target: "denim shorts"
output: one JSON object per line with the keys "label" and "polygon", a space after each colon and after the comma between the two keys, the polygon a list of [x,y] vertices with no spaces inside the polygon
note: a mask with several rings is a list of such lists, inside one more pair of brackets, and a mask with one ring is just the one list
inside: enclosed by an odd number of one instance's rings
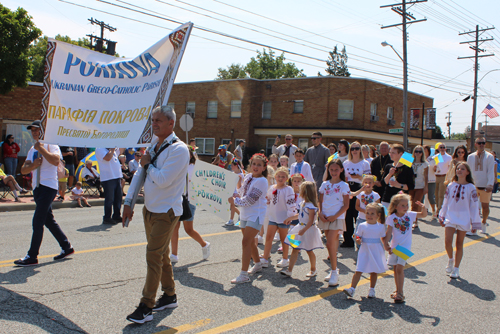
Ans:
{"label": "denim shorts", "polygon": [[259,231],[261,230],[262,224],[260,224],[259,219],[258,217],[256,220],[257,221],[252,221],[240,220],[240,228],[242,229],[246,227],[250,227]]}
{"label": "denim shorts", "polygon": [[184,220],[184,221],[188,221],[190,222],[194,220],[195,213],[196,209],[196,206],[190,203],[189,202],[189,206],[191,211],[192,217],[189,219]]}
{"label": "denim shorts", "polygon": [[278,226],[276,227],[281,228],[288,229],[289,227],[290,226],[283,223],[279,224],[281,223],[272,222],[274,221],[269,221],[269,226]]}

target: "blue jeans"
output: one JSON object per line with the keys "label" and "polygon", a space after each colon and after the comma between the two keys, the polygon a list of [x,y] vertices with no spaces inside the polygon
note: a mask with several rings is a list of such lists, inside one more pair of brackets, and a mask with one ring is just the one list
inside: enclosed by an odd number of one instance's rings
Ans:
{"label": "blue jeans", "polygon": [[16,175],[16,171],[18,162],[18,160],[19,159],[15,158],[6,157],[5,159],[4,157],[5,170],[5,174],[8,175],[13,175],[15,179]]}
{"label": "blue jeans", "polygon": [[[104,203],[104,219],[108,219],[110,218],[115,219],[119,219],[121,216],[120,212],[121,210],[122,199],[121,182],[121,178],[104,181],[101,181],[101,184],[104,190],[104,194],[105,198]],[[113,217],[111,215],[113,210]]]}
{"label": "blue jeans", "polygon": [[36,206],[32,222],[33,230],[31,245],[28,254],[31,258],[36,259],[39,253],[39,249],[43,238],[44,226],[46,226],[58,242],[63,251],[72,248],[67,238],[55,220],[52,210],[52,204],[53,200],[57,194],[57,190],[41,185],[33,190],[34,199]]}

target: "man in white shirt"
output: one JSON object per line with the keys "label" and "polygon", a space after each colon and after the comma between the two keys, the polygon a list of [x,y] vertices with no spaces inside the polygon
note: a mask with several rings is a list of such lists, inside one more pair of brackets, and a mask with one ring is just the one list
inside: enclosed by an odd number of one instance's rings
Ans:
{"label": "man in white shirt", "polygon": [[[169,254],[170,239],[183,211],[182,204],[182,196],[186,184],[187,170],[190,157],[187,146],[179,140],[173,131],[176,119],[176,115],[173,109],[167,106],[154,108],[151,118],[154,137],[151,147],[147,149],[141,160],[141,168],[145,169],[143,218],[147,240],[147,251],[146,255],[147,267],[146,281],[139,307],[131,314],[127,316],[127,320],[141,324],[153,319],[152,311],[160,311],[164,309],[177,307],[174,278]],[[132,196],[137,187],[141,186],[142,180],[134,176],[125,200],[123,214],[123,223],[127,218],[131,220],[134,213],[131,208]],[[163,294],[155,304],[156,292],[161,281]],[[151,163],[157,154],[157,159]]]}
{"label": "man in white shirt", "polygon": [[129,162],[129,169],[130,173],[135,174],[139,167],[142,154],[140,151],[136,151],[134,154],[134,159],[130,161]]}
{"label": "man in white shirt", "polygon": [[245,140],[241,139],[238,144],[236,148],[233,153],[234,153],[235,158],[239,160],[241,163],[243,160],[243,147],[245,144]]}
{"label": "man in white shirt", "polygon": [[120,215],[122,199],[122,190],[121,186],[122,172],[120,163],[117,157],[126,149],[110,148],[96,148],[95,153],[99,166],[101,183],[104,190],[104,209],[103,224],[116,224],[122,221],[122,217]]}
{"label": "man in white shirt", "polygon": [[74,253],[74,251],[68,239],[55,220],[53,214],[51,205],[58,191],[58,185],[57,170],[61,156],[60,146],[47,144],[43,144],[39,143],[41,122],[38,119],[26,128],[30,130],[35,143],[28,152],[27,157],[21,169],[21,174],[28,174],[33,172],[32,185],[33,183],[33,195],[36,206],[32,222],[32,226],[33,230],[30,248],[25,258],[14,261],[17,266],[29,266],[38,264],[37,258],[43,237],[44,226],[48,228],[58,242],[63,251],[60,254],[54,257],[54,260],[60,260]]}
{"label": "man in white shirt", "polygon": [[84,167],[81,172],[81,175],[87,184],[96,187],[99,192],[100,196],[100,197],[104,197],[104,194],[101,188],[100,175],[97,171],[93,166],[93,162],[91,160],[87,160]]}
{"label": "man in white shirt", "polygon": [[279,158],[280,157],[284,155],[288,157],[289,159],[288,165],[291,166],[294,162],[295,164],[296,160],[294,154],[298,147],[293,144],[293,137],[290,133],[285,136],[285,144],[283,144],[279,146],[277,146],[280,140],[280,136],[276,137],[275,143],[272,148],[272,153],[277,154]]}
{"label": "man in white shirt", "polygon": [[446,189],[446,185],[444,184],[446,177],[446,175],[449,169],[452,158],[449,154],[446,153],[446,145],[442,143],[439,143],[438,148],[438,152],[435,156],[441,155],[443,162],[440,162],[436,165],[433,168],[436,178],[435,195],[437,208],[437,212],[440,212],[443,202]]}
{"label": "man in white shirt", "polygon": [[489,205],[495,180],[495,161],[493,155],[485,151],[485,147],[486,141],[484,137],[478,137],[475,142],[476,151],[468,156],[467,161],[471,169],[473,178],[482,207],[482,232],[486,234],[486,221],[490,213]]}

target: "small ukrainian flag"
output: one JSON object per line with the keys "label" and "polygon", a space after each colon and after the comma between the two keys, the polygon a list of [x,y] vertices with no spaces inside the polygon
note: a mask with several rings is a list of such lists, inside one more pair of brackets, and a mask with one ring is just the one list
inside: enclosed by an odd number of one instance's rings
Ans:
{"label": "small ukrainian flag", "polygon": [[288,235],[287,238],[291,246],[294,248],[298,247],[300,245],[301,241],[297,240],[295,240],[295,235]]}
{"label": "small ukrainian flag", "polygon": [[435,161],[436,165],[440,163],[444,162],[444,160],[441,154],[437,154],[437,155],[433,157],[434,161]]}
{"label": "small ukrainian flag", "polygon": [[407,152],[404,152],[404,153],[400,159],[399,162],[406,166],[411,167],[414,160],[413,155]]}
{"label": "small ukrainian flag", "polygon": [[392,250],[392,253],[404,260],[406,261],[411,257],[415,254],[408,249],[402,246],[398,245]]}
{"label": "small ukrainian flag", "polygon": [[500,172],[497,172],[497,182],[500,182]]}
{"label": "small ukrainian flag", "polygon": [[337,159],[338,158],[338,154],[337,152],[335,153],[329,157],[327,161],[328,163],[334,159]]}

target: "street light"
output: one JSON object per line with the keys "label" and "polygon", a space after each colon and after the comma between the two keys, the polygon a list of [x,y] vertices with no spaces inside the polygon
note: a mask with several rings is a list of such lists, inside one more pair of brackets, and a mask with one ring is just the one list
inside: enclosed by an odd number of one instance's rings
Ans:
{"label": "street light", "polygon": [[403,43],[403,57],[401,57],[397,51],[396,51],[392,45],[385,41],[380,44],[384,47],[389,45],[400,59],[403,63],[403,120],[404,124],[403,131],[403,146],[406,151],[408,147],[408,84],[407,71],[408,73],[407,66],[407,54],[406,43]]}

